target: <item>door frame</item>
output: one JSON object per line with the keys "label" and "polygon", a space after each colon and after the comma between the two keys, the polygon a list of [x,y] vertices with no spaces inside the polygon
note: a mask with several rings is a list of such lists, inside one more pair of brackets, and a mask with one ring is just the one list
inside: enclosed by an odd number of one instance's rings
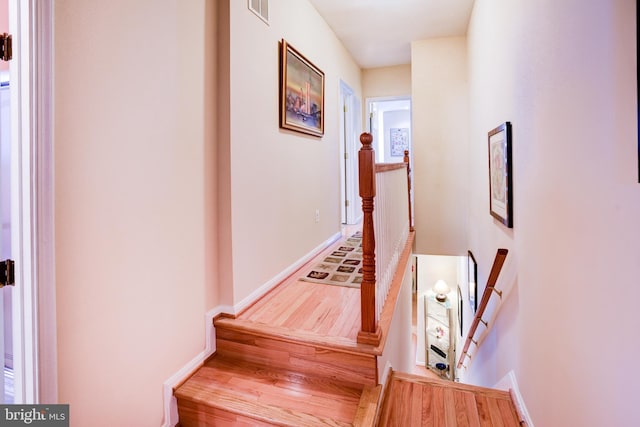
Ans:
{"label": "door frame", "polygon": [[356,224],[361,220],[362,214],[360,207],[358,193],[358,175],[357,155],[359,148],[359,137],[361,126],[361,108],[360,101],[355,95],[355,93],[348,84],[341,80],[339,93],[340,105],[340,170],[341,198],[340,202],[341,206],[341,224]]}
{"label": "door frame", "polygon": [[[409,143],[410,159],[413,155],[412,128],[413,128],[412,117],[412,100],[411,95],[397,95],[399,96],[375,97],[370,97],[365,100],[366,106],[367,127],[367,131],[374,135],[374,149],[377,149],[377,144],[384,141],[384,139],[377,138],[378,135],[373,134],[373,127],[374,112],[372,110],[372,104],[380,104],[402,102],[407,102],[409,106],[410,126],[410,136]],[[382,151],[376,150],[376,162],[383,162]]]}
{"label": "door frame", "polygon": [[28,404],[50,402],[57,402],[57,381],[54,248],[53,167],[53,0],[17,0],[9,5],[10,30],[14,36],[14,57],[10,69],[12,92],[12,138],[12,175],[15,190],[12,195],[12,221],[15,232],[12,238],[12,253],[16,261],[13,328],[15,403]]}

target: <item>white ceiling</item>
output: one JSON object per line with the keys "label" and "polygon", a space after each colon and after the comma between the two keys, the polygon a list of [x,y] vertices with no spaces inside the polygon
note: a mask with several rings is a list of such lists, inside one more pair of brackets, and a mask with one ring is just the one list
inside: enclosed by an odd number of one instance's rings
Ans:
{"label": "white ceiling", "polygon": [[441,37],[465,35],[473,6],[474,0],[310,0],[310,2],[333,30],[356,61],[363,68],[372,68],[410,63],[412,41]]}

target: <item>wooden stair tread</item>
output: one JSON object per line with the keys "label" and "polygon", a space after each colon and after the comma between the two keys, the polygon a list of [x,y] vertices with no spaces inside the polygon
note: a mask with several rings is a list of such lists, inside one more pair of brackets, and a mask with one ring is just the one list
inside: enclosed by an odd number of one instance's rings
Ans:
{"label": "wooden stair tread", "polygon": [[510,395],[507,391],[491,389],[402,373],[393,372],[382,407],[380,419],[378,425],[382,427],[389,425],[416,426],[431,425],[494,427],[492,426],[515,427],[520,427],[520,420]]}
{"label": "wooden stair tread", "polygon": [[380,398],[382,391],[382,385],[378,385],[374,387],[365,387],[362,393],[355,418],[353,424],[356,427],[369,427],[374,426],[377,414],[378,414],[378,407]]}
{"label": "wooden stair tread", "polygon": [[356,388],[319,377],[308,376],[287,370],[259,364],[245,362],[222,356],[215,356],[210,360],[194,375],[174,392],[181,406],[188,400],[194,406],[215,408],[231,413],[247,416],[268,424],[297,426],[302,425],[329,425],[342,426],[353,425],[365,387]]}

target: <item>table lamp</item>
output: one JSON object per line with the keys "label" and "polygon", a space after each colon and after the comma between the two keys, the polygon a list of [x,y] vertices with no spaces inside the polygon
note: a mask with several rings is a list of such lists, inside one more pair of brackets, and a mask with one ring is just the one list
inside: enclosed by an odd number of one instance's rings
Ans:
{"label": "table lamp", "polygon": [[442,302],[446,301],[447,295],[450,291],[450,289],[447,284],[444,280],[440,279],[435,284],[433,288],[434,293],[436,294],[436,299],[437,301]]}

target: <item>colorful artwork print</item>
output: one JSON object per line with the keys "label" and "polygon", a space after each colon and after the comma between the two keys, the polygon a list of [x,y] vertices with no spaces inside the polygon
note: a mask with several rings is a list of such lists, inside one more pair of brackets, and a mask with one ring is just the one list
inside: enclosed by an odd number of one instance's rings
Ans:
{"label": "colorful artwork print", "polygon": [[404,156],[404,151],[409,149],[409,128],[390,128],[390,155],[394,157],[400,157]]}
{"label": "colorful artwork print", "polygon": [[282,40],[281,71],[280,127],[321,137],[324,133],[324,73],[317,68],[286,41]]}
{"label": "colorful artwork print", "polygon": [[508,121],[488,133],[489,180],[490,210],[490,214],[509,228],[513,228],[512,201],[513,194],[512,184],[511,161],[511,125]]}

